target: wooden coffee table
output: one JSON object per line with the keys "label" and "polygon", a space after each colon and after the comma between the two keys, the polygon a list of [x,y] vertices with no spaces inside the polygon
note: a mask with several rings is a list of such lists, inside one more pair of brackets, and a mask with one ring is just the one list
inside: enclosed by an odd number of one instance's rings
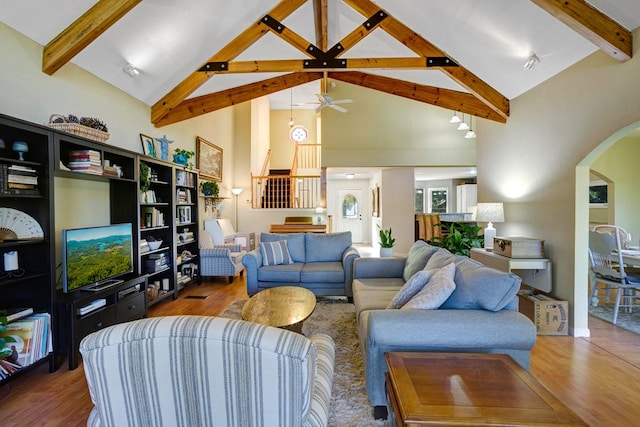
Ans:
{"label": "wooden coffee table", "polygon": [[306,288],[293,286],[280,286],[261,291],[252,296],[243,307],[241,313],[243,319],[249,321],[262,324],[286,329],[301,333],[303,323],[313,312],[316,306],[316,298],[314,294]]}
{"label": "wooden coffee table", "polygon": [[390,416],[395,418],[396,426],[570,426],[587,426],[582,420],[563,404],[532,376],[509,356],[493,354],[394,352],[385,354],[389,371],[387,375],[387,391],[390,404]]}

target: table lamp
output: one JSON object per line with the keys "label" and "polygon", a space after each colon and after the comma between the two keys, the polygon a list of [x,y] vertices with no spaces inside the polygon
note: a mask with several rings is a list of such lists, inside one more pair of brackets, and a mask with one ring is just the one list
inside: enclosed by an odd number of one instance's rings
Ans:
{"label": "table lamp", "polygon": [[496,234],[496,230],[493,226],[493,222],[504,222],[504,218],[503,203],[478,203],[476,213],[476,221],[483,222],[489,222],[484,230],[484,248],[488,250],[493,250],[493,241]]}

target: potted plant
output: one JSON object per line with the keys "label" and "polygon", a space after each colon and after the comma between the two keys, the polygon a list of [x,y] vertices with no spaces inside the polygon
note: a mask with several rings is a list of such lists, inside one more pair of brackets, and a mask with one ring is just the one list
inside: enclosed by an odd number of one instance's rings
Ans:
{"label": "potted plant", "polygon": [[217,198],[219,195],[219,187],[216,181],[202,181],[199,186],[201,191],[204,195],[204,196]]}
{"label": "potted plant", "polygon": [[380,257],[389,257],[393,255],[393,247],[395,243],[395,238],[392,237],[392,231],[391,227],[388,229],[383,229],[378,225],[379,230],[380,242]]}
{"label": "potted plant", "polygon": [[144,202],[147,203],[148,201],[147,197],[147,193],[150,187],[151,181],[151,171],[149,167],[145,162],[141,162],[139,168],[139,187],[141,192],[144,196]]}
{"label": "potted plant", "polygon": [[178,148],[175,148],[173,156],[173,162],[180,165],[187,166],[192,170],[193,165],[189,160],[196,154],[192,151]]}
{"label": "potted plant", "polygon": [[470,252],[471,248],[482,248],[484,245],[484,237],[479,234],[483,227],[475,225],[471,225],[464,223],[452,223],[450,224],[436,224],[442,228],[443,233],[442,237],[434,237],[429,243],[435,246],[442,247],[455,254],[470,256]]}

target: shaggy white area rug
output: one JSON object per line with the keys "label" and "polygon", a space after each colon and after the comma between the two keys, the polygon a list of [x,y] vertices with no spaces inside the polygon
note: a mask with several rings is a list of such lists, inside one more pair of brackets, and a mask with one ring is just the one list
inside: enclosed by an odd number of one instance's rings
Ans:
{"label": "shaggy white area rug", "polygon": [[[336,354],[329,425],[337,427],[374,426],[388,426],[388,421],[374,420],[371,406],[368,400],[365,387],[363,361],[357,333],[354,305],[346,302],[344,299],[320,298],[313,314],[304,322],[302,332],[307,336],[317,333],[324,333],[332,337],[336,345]],[[239,300],[231,304],[220,316],[228,318],[240,318],[241,308],[246,301]]]}

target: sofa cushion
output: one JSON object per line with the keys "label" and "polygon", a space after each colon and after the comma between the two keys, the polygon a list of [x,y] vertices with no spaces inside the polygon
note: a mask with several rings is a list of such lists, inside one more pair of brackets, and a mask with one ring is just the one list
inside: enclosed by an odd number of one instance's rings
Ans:
{"label": "sofa cushion", "polygon": [[343,283],[345,275],[343,267],[341,262],[307,262],[303,267],[301,271],[301,283],[317,283],[321,282],[330,283]]}
{"label": "sofa cushion", "polygon": [[432,271],[420,270],[414,274],[410,278],[395,295],[386,308],[389,309],[396,309],[400,308],[410,300],[428,283],[432,275]]}
{"label": "sofa cushion", "polygon": [[426,285],[414,296],[405,304],[400,309],[437,309],[449,298],[456,288],[454,281],[456,270],[455,263],[451,263],[443,267],[432,273],[431,277]]}
{"label": "sofa cushion", "polygon": [[417,240],[409,250],[403,273],[403,279],[408,282],[411,277],[417,272],[424,269],[429,259],[434,253],[440,249],[440,248],[430,245],[422,240]]}
{"label": "sofa cushion", "polygon": [[257,276],[258,281],[265,282],[294,283],[300,283],[301,279],[301,272],[304,265],[303,263],[295,263],[291,264],[288,264],[272,266],[264,266],[258,269]]}
{"label": "sofa cushion", "polygon": [[343,232],[323,234],[317,233],[307,233],[305,238],[306,262],[341,261],[343,253],[352,245],[352,234],[349,232]]}
{"label": "sofa cushion", "polygon": [[486,266],[465,256],[455,255],[444,249],[440,249],[430,258],[425,269],[439,268],[453,261],[456,265],[456,272],[454,280],[457,288],[448,299],[442,304],[441,308],[456,309],[482,309],[494,311],[502,310],[515,298],[520,287],[521,278],[514,274],[503,272]]}
{"label": "sofa cushion", "polygon": [[288,251],[287,242],[284,240],[273,242],[260,242],[260,247],[262,254],[263,262],[263,266],[287,264],[292,264],[293,262]]}
{"label": "sofa cushion", "polygon": [[304,233],[261,233],[260,238],[260,242],[273,242],[283,240],[287,241],[287,245],[291,257],[294,262],[306,262],[305,245],[305,237]]}

